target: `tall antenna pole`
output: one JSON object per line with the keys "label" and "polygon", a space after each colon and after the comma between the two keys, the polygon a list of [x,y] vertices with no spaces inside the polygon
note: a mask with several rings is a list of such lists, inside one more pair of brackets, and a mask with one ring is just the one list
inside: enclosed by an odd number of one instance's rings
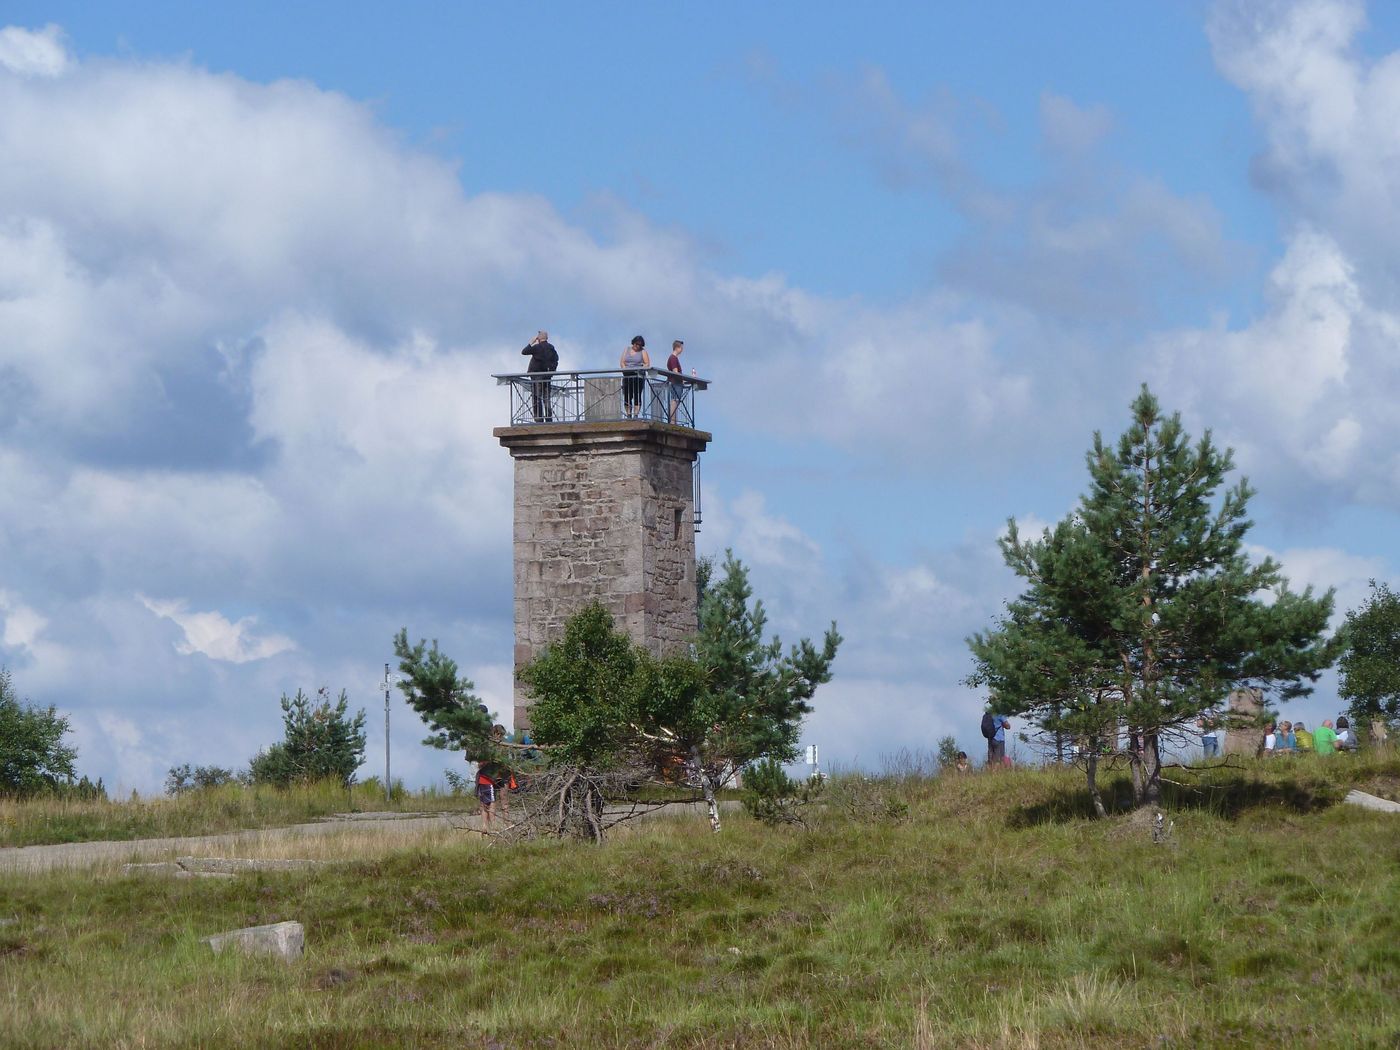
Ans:
{"label": "tall antenna pole", "polygon": [[386,798],[386,803],[392,801],[391,787],[390,742],[390,665],[386,662],[384,666],[385,732],[385,778],[384,783]]}

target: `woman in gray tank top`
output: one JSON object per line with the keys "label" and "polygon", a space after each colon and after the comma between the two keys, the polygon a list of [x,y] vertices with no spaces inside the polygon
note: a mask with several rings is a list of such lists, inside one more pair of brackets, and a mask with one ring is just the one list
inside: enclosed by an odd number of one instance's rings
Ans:
{"label": "woman in gray tank top", "polygon": [[649,355],[645,349],[645,341],[642,335],[633,336],[630,346],[621,354],[620,367],[624,372],[623,385],[624,415],[629,419],[637,418],[641,415],[642,401],[645,382],[642,370],[650,368]]}

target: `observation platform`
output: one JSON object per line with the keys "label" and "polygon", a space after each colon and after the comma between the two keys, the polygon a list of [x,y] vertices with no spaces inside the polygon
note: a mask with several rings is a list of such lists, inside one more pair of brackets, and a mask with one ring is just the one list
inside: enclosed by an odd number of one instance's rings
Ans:
{"label": "observation platform", "polygon": [[696,394],[710,385],[708,380],[655,368],[629,370],[622,369],[493,374],[498,385],[508,387],[510,408],[509,427],[520,427],[588,423],[632,423],[647,421],[696,430]]}

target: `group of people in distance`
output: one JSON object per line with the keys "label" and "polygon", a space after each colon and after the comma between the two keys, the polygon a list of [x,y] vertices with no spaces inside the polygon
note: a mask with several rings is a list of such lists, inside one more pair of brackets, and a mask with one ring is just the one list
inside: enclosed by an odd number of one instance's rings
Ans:
{"label": "group of people in distance", "polygon": [[[1006,732],[1012,724],[1006,718],[989,712],[983,721],[982,731],[987,743],[986,769],[1006,768],[1012,766],[1012,762],[1005,749]],[[973,767],[967,753],[962,750],[957,750],[952,769],[958,773],[970,773]]]}
{"label": "group of people in distance", "polygon": [[1358,740],[1346,716],[1339,716],[1334,725],[1331,719],[1324,720],[1319,728],[1310,732],[1301,721],[1282,721],[1268,725],[1262,744],[1262,756],[1267,757],[1284,754],[1311,753],[1326,755],[1341,751],[1349,751],[1358,749]]}
{"label": "group of people in distance", "polygon": [[[1285,754],[1314,753],[1322,755],[1358,750],[1361,745],[1358,731],[1351,726],[1347,716],[1341,715],[1334,721],[1325,718],[1318,729],[1309,731],[1303,722],[1282,720],[1269,723],[1262,738],[1257,745],[1259,755],[1266,757]],[[1200,730],[1204,757],[1208,759],[1218,757],[1222,752],[1223,723],[1220,714],[1209,714],[1196,721]],[[1383,746],[1386,741],[1386,730],[1382,721],[1377,720],[1372,727],[1373,743]]]}
{"label": "group of people in distance", "polygon": [[[1360,745],[1356,731],[1351,728],[1348,718],[1342,715],[1334,722],[1327,718],[1315,732],[1307,730],[1302,721],[1269,723],[1261,745],[1261,754],[1266,757],[1283,754],[1314,753],[1322,755],[1357,750]],[[1006,753],[1006,734],[1012,725],[1006,717],[989,711],[983,715],[981,731],[987,742],[986,768],[998,768],[1012,765]],[[1219,757],[1223,751],[1223,717],[1217,712],[1208,712],[1196,720],[1205,759]],[[1384,723],[1378,720],[1372,727],[1373,742],[1384,745],[1386,738]],[[966,752],[958,751],[956,767],[960,772],[970,769]]]}
{"label": "group of people in distance", "polygon": [[[629,419],[641,418],[646,384],[646,371],[653,368],[643,335],[635,335],[620,357],[618,368],[624,372],[622,387],[624,418]],[[552,373],[558,370],[558,352],[549,341],[546,330],[540,330],[531,342],[520,351],[530,358],[526,373]],[[551,381],[547,378],[533,380],[531,392],[533,417],[536,422],[552,422]],[[685,393],[685,384],[680,378],[671,378],[666,382],[668,397],[668,421],[674,424]],[[665,370],[677,376],[684,375],[679,359],[684,351],[684,341],[673,340],[672,349]]]}

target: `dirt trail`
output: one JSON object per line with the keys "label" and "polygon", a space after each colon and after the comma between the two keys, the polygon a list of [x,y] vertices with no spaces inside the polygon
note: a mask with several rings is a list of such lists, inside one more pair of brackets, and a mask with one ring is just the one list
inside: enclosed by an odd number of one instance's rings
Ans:
{"label": "dirt trail", "polygon": [[[180,856],[220,854],[227,857],[241,856],[240,852],[266,845],[270,839],[285,841],[347,834],[362,835],[367,831],[426,832],[437,830],[480,830],[482,821],[478,814],[455,813],[438,815],[382,813],[340,814],[312,823],[207,835],[73,843],[0,848],[0,877],[13,873],[32,873],[130,862],[172,860]],[[637,819],[704,815],[704,803],[689,803],[666,807],[641,815]],[[727,800],[720,803],[721,810],[734,811],[740,803]]]}
{"label": "dirt trail", "polygon": [[281,838],[314,837],[352,833],[361,834],[369,827],[384,827],[402,831],[426,830],[477,825],[478,818],[463,814],[437,815],[381,813],[340,814],[319,822],[210,835],[87,842],[0,848],[0,874],[19,872],[31,873],[57,869],[82,868],[107,862],[150,861],[215,850],[226,851],[233,857],[239,847],[266,842],[271,837]]}

